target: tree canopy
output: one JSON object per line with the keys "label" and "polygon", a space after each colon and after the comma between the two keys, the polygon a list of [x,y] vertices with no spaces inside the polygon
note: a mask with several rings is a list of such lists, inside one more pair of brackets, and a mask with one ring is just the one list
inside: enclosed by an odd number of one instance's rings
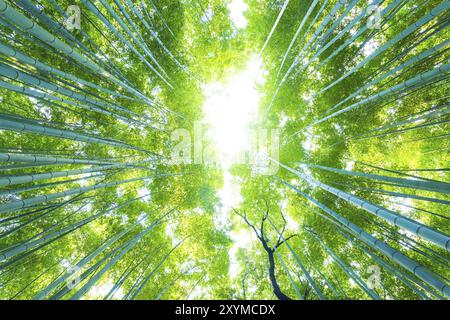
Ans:
{"label": "tree canopy", "polygon": [[[0,0],[0,299],[309,299],[448,299],[450,295],[449,149],[450,3],[445,0],[310,0],[300,1],[278,0]],[[258,131],[256,155],[245,150],[244,161],[223,160],[223,149],[234,150],[249,137],[240,136],[239,125]],[[173,161],[184,136],[186,161]],[[256,157],[273,170],[262,172]]]}

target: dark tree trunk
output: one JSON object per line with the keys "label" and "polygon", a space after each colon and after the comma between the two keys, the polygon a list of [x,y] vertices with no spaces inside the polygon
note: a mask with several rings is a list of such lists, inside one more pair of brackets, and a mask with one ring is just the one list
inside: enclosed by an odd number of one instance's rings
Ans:
{"label": "dark tree trunk", "polygon": [[[280,288],[276,278],[275,271],[275,263],[274,256],[275,250],[287,240],[291,238],[292,236],[282,240],[281,234],[284,232],[285,228],[284,226],[283,229],[277,242],[273,247],[269,246],[268,241],[264,234],[264,224],[268,216],[268,211],[264,214],[262,218],[259,233],[255,226],[248,221],[246,213],[242,214],[235,210],[234,210],[237,214],[243,218],[246,223],[255,233],[255,234],[262,245],[268,256],[269,262],[269,276],[273,291],[276,296],[279,300],[293,300],[283,293]],[[245,294],[245,285],[243,285],[244,292]]]}
{"label": "dark tree trunk", "polygon": [[275,267],[274,254],[274,250],[270,248],[264,240],[263,244],[264,248],[268,255],[269,263],[269,276],[273,289],[274,294],[276,295],[279,300],[292,300],[292,299],[283,293],[280,288],[275,275]]}

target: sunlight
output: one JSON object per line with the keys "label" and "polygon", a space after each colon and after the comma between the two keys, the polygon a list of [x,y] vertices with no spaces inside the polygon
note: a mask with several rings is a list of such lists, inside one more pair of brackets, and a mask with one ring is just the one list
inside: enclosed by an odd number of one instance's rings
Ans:
{"label": "sunlight", "polygon": [[[262,0],[10,1],[0,0],[0,259],[0,304],[9,300],[155,300],[180,301],[168,308],[152,302],[148,313],[163,311],[163,318],[213,318],[218,314],[267,316],[285,313],[271,300],[293,300],[301,317],[303,305],[294,300],[346,300],[450,300],[447,253],[450,249],[450,223],[446,207],[450,194],[448,143],[450,52],[447,26],[450,0],[359,0]],[[186,299],[206,300],[201,306]],[[253,303],[235,303],[239,300],[257,300]]]}
{"label": "sunlight", "polygon": [[262,59],[254,56],[248,63],[245,69],[236,75],[231,77],[226,83],[214,83],[206,85],[204,89],[206,100],[203,108],[205,116],[204,121],[208,128],[205,137],[212,141],[217,152],[216,161],[224,172],[224,185],[218,193],[220,200],[220,209],[215,218],[215,224],[218,229],[223,229],[228,222],[229,211],[241,202],[240,185],[229,172],[232,165],[238,161],[242,154],[249,146],[251,142],[249,133],[250,125],[258,120],[258,108],[260,96],[256,86],[264,81],[264,72],[262,68]]}
{"label": "sunlight", "polygon": [[236,28],[241,29],[246,27],[248,23],[248,22],[244,15],[248,8],[247,4],[242,0],[233,0],[229,3],[228,7],[230,11],[230,18],[235,26]]}
{"label": "sunlight", "polygon": [[261,84],[263,80],[263,73],[261,69],[262,62],[261,58],[253,57],[249,62],[246,69],[230,79],[226,84],[218,83],[209,84],[204,87],[204,91],[206,96],[206,101],[203,108],[205,115],[205,122],[209,128],[207,133],[207,137],[212,140],[218,152],[217,159],[221,167],[225,170],[238,160],[243,151],[248,148],[250,143],[249,134],[249,126],[258,119],[258,108],[260,97],[256,87],[257,84]]}
{"label": "sunlight", "polygon": [[[110,282],[94,286],[92,288],[88,293],[87,295],[83,300],[88,299],[86,300],[97,299],[101,299],[101,298],[106,296],[114,286],[114,284]],[[116,299],[121,299],[123,298],[125,294],[123,290],[123,288],[118,288],[117,290],[112,297]]]}
{"label": "sunlight", "polygon": [[252,247],[252,242],[255,241],[255,236],[252,231],[247,228],[243,228],[236,231],[230,232],[230,237],[233,243],[229,251],[229,262],[230,260],[229,274],[230,278],[235,278],[241,270],[242,267],[239,262],[237,256],[239,249],[247,250]]}
{"label": "sunlight", "polygon": [[[204,88],[206,99],[203,109],[205,114],[205,121],[209,128],[207,138],[211,139],[218,153],[217,160],[224,171],[224,185],[218,193],[220,200],[219,210],[216,214],[215,221],[216,228],[224,230],[229,220],[230,210],[238,205],[242,200],[239,182],[232,176],[229,170],[233,164],[237,162],[244,151],[250,147],[250,138],[249,131],[251,124],[257,123],[260,95],[256,86],[263,83],[265,72],[262,68],[262,59],[254,56],[248,63],[246,69],[229,79],[225,84],[217,83],[208,84]],[[229,250],[230,267],[229,274],[231,278],[235,277],[241,268],[236,255],[239,249],[247,247],[250,243],[253,235],[246,229],[242,229],[237,232],[230,233],[233,244]]]}

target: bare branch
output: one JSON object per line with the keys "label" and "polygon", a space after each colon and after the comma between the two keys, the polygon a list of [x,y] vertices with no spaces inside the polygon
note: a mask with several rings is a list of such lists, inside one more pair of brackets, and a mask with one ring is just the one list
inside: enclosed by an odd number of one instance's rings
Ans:
{"label": "bare branch", "polygon": [[285,218],[283,213],[281,209],[280,208],[280,213],[284,223],[278,238],[277,243],[275,246],[275,248],[279,247],[282,243],[283,234],[284,234],[287,224],[287,220]]}
{"label": "bare branch", "polygon": [[245,211],[244,210],[244,214],[239,213],[236,209],[232,208],[233,211],[244,220],[247,225],[255,232],[255,234],[260,241],[264,240],[263,239],[263,235],[258,233],[258,232],[254,225],[250,223],[248,219],[247,220],[247,215]]}
{"label": "bare branch", "polygon": [[[291,298],[283,293],[279,286],[276,276],[275,267],[275,263],[274,254],[276,247],[272,248],[268,245],[268,241],[265,237],[264,232],[264,225],[269,213],[269,209],[267,206],[267,211],[263,215],[261,220],[260,231],[259,235],[254,225],[251,224],[248,220],[246,214],[242,214],[233,209],[234,212],[244,219],[247,225],[253,229],[258,238],[267,254],[269,261],[269,278],[271,282],[275,295],[281,300],[291,300]],[[245,296],[245,279],[242,279],[243,292]],[[278,246],[285,242],[284,241],[280,243],[279,242]],[[286,242],[292,236],[285,240]]]}
{"label": "bare branch", "polygon": [[269,207],[268,203],[266,199],[263,199],[263,200],[265,203],[266,207],[266,211],[264,212],[263,212],[261,220],[260,231],[261,236],[267,243],[267,240],[264,234],[264,225],[266,220],[267,220],[269,212]]}
{"label": "bare branch", "polygon": [[290,239],[298,235],[296,234],[294,234],[286,238],[282,241],[277,243],[274,248],[276,249],[286,242]]}
{"label": "bare branch", "polygon": [[263,215],[263,221],[264,221],[268,218],[269,212],[269,207],[268,203],[266,199],[264,199],[265,204],[266,206],[266,210],[264,214]]}

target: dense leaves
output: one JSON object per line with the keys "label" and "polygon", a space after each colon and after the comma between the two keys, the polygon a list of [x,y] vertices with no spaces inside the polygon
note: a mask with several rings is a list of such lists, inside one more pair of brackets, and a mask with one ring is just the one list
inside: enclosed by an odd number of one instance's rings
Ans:
{"label": "dense leaves", "polygon": [[[240,27],[232,18],[242,1],[200,0],[104,0],[60,1],[0,0],[0,299],[445,299],[450,297],[449,276],[450,218],[446,209],[450,203],[448,143],[449,11],[449,1],[341,1],[298,1],[246,0],[245,25]],[[267,159],[280,170],[274,175],[258,174],[251,165],[234,164],[229,171],[206,164],[174,164],[172,130],[182,128],[193,134],[196,121],[204,118],[205,84],[226,83],[255,57],[262,60],[264,80],[256,86],[260,94],[259,112],[263,128],[278,129],[280,136],[279,159]],[[234,208],[224,208],[221,193],[230,174],[238,182],[241,198]],[[70,28],[78,9],[80,14],[81,28]]]}

